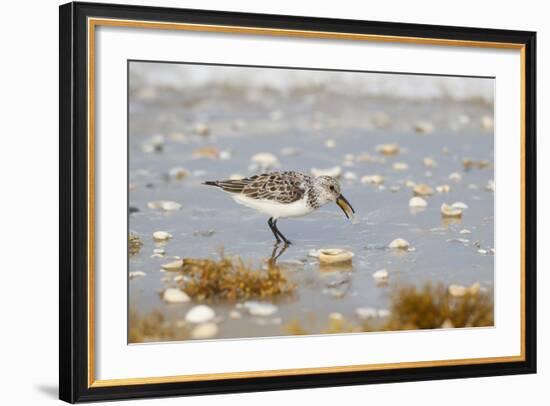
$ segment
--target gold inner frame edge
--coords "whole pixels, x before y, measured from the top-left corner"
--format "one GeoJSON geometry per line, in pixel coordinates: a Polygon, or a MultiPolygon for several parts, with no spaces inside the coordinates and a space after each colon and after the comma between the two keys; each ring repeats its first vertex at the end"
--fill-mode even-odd
{"type": "Polygon", "coordinates": [[[88,214],[88,268],[87,272],[88,298],[88,388],[132,385],[239,379],[261,377],[271,377],[383,370],[402,368],[417,368],[479,364],[484,364],[525,361],[525,197],[525,138],[526,134],[525,117],[525,44],[516,43],[477,41],[350,33],[265,28],[253,27],[160,22],[101,18],[87,18],[87,40],[88,122],[88,214]],[[95,26],[123,27],[225,33],[273,36],[382,42],[409,44],[490,48],[520,50],[520,127],[521,146],[520,150],[521,178],[521,230],[520,305],[520,323],[521,347],[519,355],[510,356],[424,361],[304,368],[198,374],[152,377],[95,380],[95,345],[94,328],[95,324],[94,309],[95,304],[94,253],[95,228],[94,230],[95,155],[95,26]]]}

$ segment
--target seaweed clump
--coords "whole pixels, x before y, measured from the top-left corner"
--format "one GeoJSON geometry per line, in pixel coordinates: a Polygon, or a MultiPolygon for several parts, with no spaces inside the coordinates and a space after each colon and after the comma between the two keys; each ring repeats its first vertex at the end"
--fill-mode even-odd
{"type": "Polygon", "coordinates": [[[227,257],[222,254],[219,260],[207,259],[195,259],[191,258],[183,259],[181,272],[183,273],[182,289],[190,296],[198,300],[243,300],[255,298],[270,298],[290,294],[295,290],[296,285],[288,280],[282,269],[274,263],[268,263],[266,267],[258,269],[246,264],[238,257],[227,257]]]}
{"type": "Polygon", "coordinates": [[[143,245],[143,242],[139,236],[133,233],[130,233],[128,237],[128,248],[130,257],[131,257],[139,253],[143,245]]]}
{"type": "Polygon", "coordinates": [[[441,284],[435,286],[427,284],[420,289],[413,286],[406,286],[397,289],[392,296],[391,305],[391,316],[384,328],[386,330],[432,329],[444,327],[481,327],[494,325],[493,303],[492,296],[477,289],[467,289],[461,296],[452,296],[447,288],[441,284]]]}
{"type": "Polygon", "coordinates": [[[129,323],[129,342],[133,343],[180,340],[189,338],[189,331],[184,327],[178,327],[166,320],[164,315],[160,312],[155,310],[145,316],[141,316],[134,312],[130,312],[129,323]]]}

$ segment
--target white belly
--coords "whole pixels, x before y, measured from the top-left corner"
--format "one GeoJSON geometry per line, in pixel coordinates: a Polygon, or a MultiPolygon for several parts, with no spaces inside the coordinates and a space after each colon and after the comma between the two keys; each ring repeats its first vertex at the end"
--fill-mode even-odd
{"type": "Polygon", "coordinates": [[[299,200],[292,203],[284,204],[264,199],[253,199],[239,194],[231,195],[235,201],[240,204],[256,210],[269,216],[275,218],[297,217],[305,215],[313,211],[313,209],[306,205],[306,200],[299,200]]]}

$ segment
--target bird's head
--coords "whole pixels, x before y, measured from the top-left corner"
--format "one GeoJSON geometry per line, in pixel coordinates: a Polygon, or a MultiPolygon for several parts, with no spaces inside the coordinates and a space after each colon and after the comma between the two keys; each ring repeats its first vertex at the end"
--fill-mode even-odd
{"type": "Polygon", "coordinates": [[[339,181],[333,177],[329,176],[320,176],[314,179],[315,187],[318,193],[317,200],[320,205],[322,205],[331,202],[335,202],[344,212],[347,218],[350,218],[355,212],[353,208],[341,193],[341,189],[339,181]]]}

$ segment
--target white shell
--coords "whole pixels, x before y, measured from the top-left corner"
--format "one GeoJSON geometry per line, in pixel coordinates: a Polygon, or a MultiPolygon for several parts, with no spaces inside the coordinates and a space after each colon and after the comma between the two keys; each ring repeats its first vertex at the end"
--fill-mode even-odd
{"type": "Polygon", "coordinates": [[[324,144],[326,146],[324,147],[331,148],[335,148],[336,144],[335,140],[331,139],[327,139],[329,140],[326,140],[324,144]]]}
{"type": "Polygon", "coordinates": [[[274,167],[278,165],[278,159],[274,154],[267,152],[263,152],[255,154],[251,157],[251,161],[252,163],[257,165],[261,168],[265,169],[274,167]]]}
{"type": "Polygon", "coordinates": [[[453,180],[453,181],[457,182],[462,180],[462,176],[461,174],[457,172],[453,172],[448,176],[449,180],[453,180]]]}
{"type": "Polygon", "coordinates": [[[437,167],[437,163],[433,158],[427,157],[423,159],[423,163],[426,167],[433,168],[437,167]]]}
{"type": "Polygon", "coordinates": [[[248,301],[244,303],[245,307],[251,315],[256,316],[261,316],[263,317],[270,316],[276,313],[278,310],[277,306],[276,306],[271,303],[265,302],[252,301],[248,301]]]}
{"type": "Polygon", "coordinates": [[[169,173],[170,177],[174,178],[177,180],[182,180],[187,177],[190,176],[190,172],[186,169],[182,167],[175,167],[171,169],[170,169],[169,173]]]}
{"type": "Polygon", "coordinates": [[[411,198],[409,202],[409,207],[416,208],[424,208],[428,205],[426,200],[421,197],[416,196],[412,198],[411,198]]]}
{"type": "Polygon", "coordinates": [[[132,271],[130,272],[129,273],[129,277],[130,281],[132,279],[141,277],[146,276],[146,273],[142,271],[132,271]]]}
{"type": "Polygon", "coordinates": [[[372,274],[373,278],[378,282],[385,282],[388,280],[389,276],[389,274],[387,270],[386,269],[382,269],[377,271],[372,274]]]}
{"type": "Polygon", "coordinates": [[[200,324],[193,329],[190,334],[192,339],[210,339],[216,337],[219,333],[219,327],[215,323],[209,322],[200,324]]]}
{"type": "Polygon", "coordinates": [[[169,263],[163,264],[161,266],[162,269],[166,271],[177,271],[181,269],[182,267],[182,262],[181,260],[177,260],[169,263]]]}
{"type": "Polygon", "coordinates": [[[381,144],[376,147],[376,150],[380,153],[384,155],[394,155],[398,154],[400,149],[398,144],[381,144]]]}
{"type": "Polygon", "coordinates": [[[215,313],[213,309],[206,305],[197,305],[190,309],[185,316],[185,320],[190,323],[204,323],[210,321],[215,318],[215,313]]]}
{"type": "Polygon", "coordinates": [[[443,203],[441,206],[441,213],[443,217],[461,217],[463,212],[461,208],[456,208],[447,204],[443,203]]]}
{"type": "Polygon", "coordinates": [[[448,184],[444,184],[436,187],[436,191],[439,193],[449,193],[451,189],[451,188],[448,184]]]}
{"type": "Polygon", "coordinates": [[[413,191],[416,196],[429,196],[433,195],[434,191],[433,188],[428,185],[424,184],[417,184],[413,187],[413,191]]]}
{"type": "Polygon", "coordinates": [[[190,300],[189,296],[184,292],[179,289],[175,288],[169,288],[164,291],[163,298],[163,300],[167,302],[168,303],[182,303],[189,302],[190,300]]]}
{"type": "Polygon", "coordinates": [[[465,286],[453,284],[451,284],[448,289],[449,294],[454,297],[460,297],[464,296],[467,292],[469,290],[465,286]]]}
{"type": "Polygon", "coordinates": [[[408,169],[408,164],[407,164],[403,162],[395,162],[393,165],[393,169],[397,171],[404,171],[408,169]]]}
{"type": "Polygon", "coordinates": [[[342,264],[351,262],[354,255],[352,252],[346,250],[334,248],[330,248],[326,249],[319,249],[319,260],[321,264],[342,264]]]}
{"type": "Polygon", "coordinates": [[[380,175],[376,174],[374,175],[366,175],[361,178],[361,182],[365,184],[369,184],[380,185],[384,183],[384,177],[380,175]]]}
{"type": "Polygon", "coordinates": [[[378,313],[376,309],[375,308],[367,307],[360,307],[355,310],[356,315],[362,320],[369,319],[377,317],[378,313]]]}
{"type": "Polygon", "coordinates": [[[451,205],[451,206],[456,209],[460,209],[464,210],[468,209],[469,206],[465,203],[461,202],[456,202],[451,205]]]}
{"type": "Polygon", "coordinates": [[[170,233],[163,231],[157,231],[153,233],[153,238],[158,241],[165,241],[173,237],[172,236],[170,233]]]}
{"type": "Polygon", "coordinates": [[[182,205],[179,203],[172,201],[152,201],[147,204],[147,206],[151,209],[158,209],[166,211],[176,211],[181,209],[182,205]]]}
{"type": "Polygon", "coordinates": [[[406,240],[401,238],[396,238],[389,244],[389,248],[396,249],[407,249],[410,247],[410,243],[406,240]]]}

